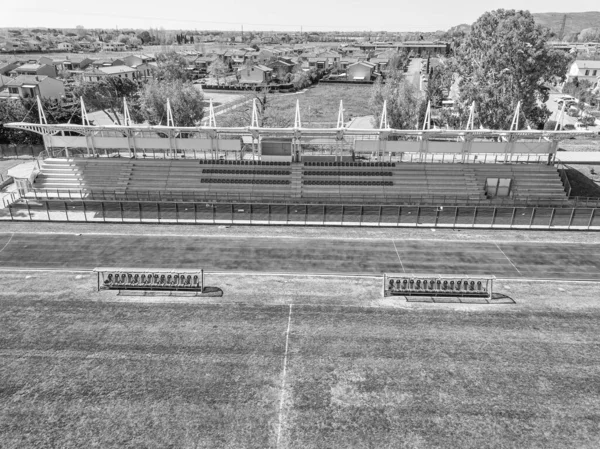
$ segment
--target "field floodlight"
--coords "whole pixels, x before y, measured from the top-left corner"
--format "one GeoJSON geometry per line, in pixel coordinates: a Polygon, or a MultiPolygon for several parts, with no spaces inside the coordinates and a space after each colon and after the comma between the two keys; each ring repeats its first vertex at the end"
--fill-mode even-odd
{"type": "Polygon", "coordinates": [[[518,129],[520,110],[521,103],[520,100],[517,104],[515,112],[511,123],[510,130],[511,131],[518,131],[518,129]]]}
{"type": "Polygon", "coordinates": [[[215,127],[216,129],[216,120],[213,104],[212,99],[209,99],[209,122],[208,126],[211,127],[215,127]]]}
{"type": "Polygon", "coordinates": [[[384,100],[381,115],[380,124],[379,129],[389,129],[389,125],[387,117],[387,100],[384,100]]]}
{"type": "Polygon", "coordinates": [[[175,127],[173,116],[173,112],[172,111],[170,101],[168,97],[167,99],[167,126],[175,127]]]}
{"type": "Polygon", "coordinates": [[[251,124],[250,126],[255,128],[259,128],[260,127],[258,119],[258,111],[256,103],[256,98],[253,99],[252,109],[251,124]]]}
{"type": "Polygon", "coordinates": [[[563,100],[563,104],[556,121],[556,123],[554,131],[557,131],[560,125],[561,129],[562,127],[562,122],[564,114],[565,107],[567,102],[563,100]]]}
{"type": "Polygon", "coordinates": [[[473,130],[474,128],[474,117],[475,101],[473,101],[471,106],[470,107],[469,111],[469,115],[466,127],[466,130],[473,130]]]}
{"type": "Polygon", "coordinates": [[[344,101],[340,100],[340,105],[338,115],[337,124],[337,128],[344,128],[344,121],[343,106],[343,102],[344,101]]]}
{"type": "Polygon", "coordinates": [[[132,121],[130,115],[125,96],[124,98],[123,96],[124,117],[124,120],[125,126],[130,126],[132,125],[132,121]]]}
{"type": "Polygon", "coordinates": [[[84,126],[91,126],[87,112],[84,102],[83,97],[80,97],[81,108],[82,124],[84,126]]]}
{"type": "Polygon", "coordinates": [[[36,97],[37,99],[38,112],[39,120],[40,124],[48,124],[47,121],[42,105],[39,95],[36,97]]]}
{"type": "Polygon", "coordinates": [[[294,128],[302,128],[301,122],[300,109],[299,103],[299,99],[297,99],[296,106],[295,117],[294,124],[294,128]]]}
{"type": "Polygon", "coordinates": [[[428,103],[424,119],[423,128],[423,130],[427,130],[431,129],[431,101],[428,101],[428,103]]]}

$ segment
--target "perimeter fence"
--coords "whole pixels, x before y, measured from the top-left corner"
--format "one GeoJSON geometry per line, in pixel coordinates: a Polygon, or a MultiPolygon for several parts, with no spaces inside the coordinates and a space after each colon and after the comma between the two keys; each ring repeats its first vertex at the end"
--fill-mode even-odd
{"type": "Polygon", "coordinates": [[[22,198],[0,210],[0,220],[66,222],[176,224],[236,224],[259,225],[292,225],[390,227],[473,228],[580,230],[600,230],[600,207],[522,207],[393,205],[315,204],[299,204],[186,202],[59,200],[38,200],[22,198]]]}

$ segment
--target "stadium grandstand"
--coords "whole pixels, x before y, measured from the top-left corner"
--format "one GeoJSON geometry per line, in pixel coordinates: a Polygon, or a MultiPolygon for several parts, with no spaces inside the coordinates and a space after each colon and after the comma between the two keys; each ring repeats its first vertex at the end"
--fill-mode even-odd
{"type": "Polygon", "coordinates": [[[469,129],[455,130],[424,129],[420,130],[398,130],[388,127],[384,109],[379,129],[345,129],[341,105],[336,128],[303,128],[297,104],[295,124],[289,128],[260,128],[255,107],[250,127],[238,128],[218,127],[211,108],[208,127],[176,127],[171,117],[168,126],[137,125],[126,120],[124,125],[92,126],[84,112],[82,124],[48,124],[42,112],[39,123],[12,123],[4,126],[42,134],[46,148],[29,176],[17,180],[19,191],[10,207],[16,209],[24,205],[50,208],[57,200],[72,201],[71,207],[109,200],[126,201],[240,203],[386,205],[475,205],[482,206],[507,205],[520,206],[537,205],[562,206],[571,204],[568,182],[555,158],[559,141],[569,137],[595,135],[589,132],[518,130],[518,122],[512,130],[500,131],[469,129]]]}

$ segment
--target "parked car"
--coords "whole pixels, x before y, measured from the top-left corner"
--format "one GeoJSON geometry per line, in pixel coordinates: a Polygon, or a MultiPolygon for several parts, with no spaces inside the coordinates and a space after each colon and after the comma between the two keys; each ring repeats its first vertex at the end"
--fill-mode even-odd
{"type": "Polygon", "coordinates": [[[577,99],[572,96],[568,95],[565,95],[555,99],[554,101],[559,103],[559,104],[563,102],[564,101],[573,102],[577,103],[578,101],[577,99]]]}

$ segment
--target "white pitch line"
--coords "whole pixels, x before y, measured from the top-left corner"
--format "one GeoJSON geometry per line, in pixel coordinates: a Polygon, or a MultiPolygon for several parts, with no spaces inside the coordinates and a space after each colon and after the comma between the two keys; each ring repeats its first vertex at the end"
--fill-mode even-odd
{"type": "Polygon", "coordinates": [[[504,256],[518,273],[521,275],[523,274],[520,271],[512,261],[504,252],[499,246],[496,242],[495,245],[498,249],[504,256]]]}
{"type": "Polygon", "coordinates": [[[11,241],[14,236],[14,232],[12,232],[10,237],[6,244],[1,248],[3,249],[0,249],[0,253],[6,248],[11,241]]]}
{"type": "Polygon", "coordinates": [[[406,271],[404,267],[401,259],[397,248],[395,242],[395,241],[392,237],[392,241],[394,245],[394,247],[395,249],[399,260],[402,268],[403,272],[406,273],[406,271]]]}
{"type": "Polygon", "coordinates": [[[293,304],[290,304],[289,308],[288,323],[286,335],[285,350],[283,365],[282,379],[280,399],[279,412],[279,419],[277,437],[277,447],[279,447],[280,439],[281,438],[282,422],[283,407],[285,391],[285,385],[287,366],[287,359],[289,343],[289,336],[291,321],[292,312],[292,308],[293,304]]]}

